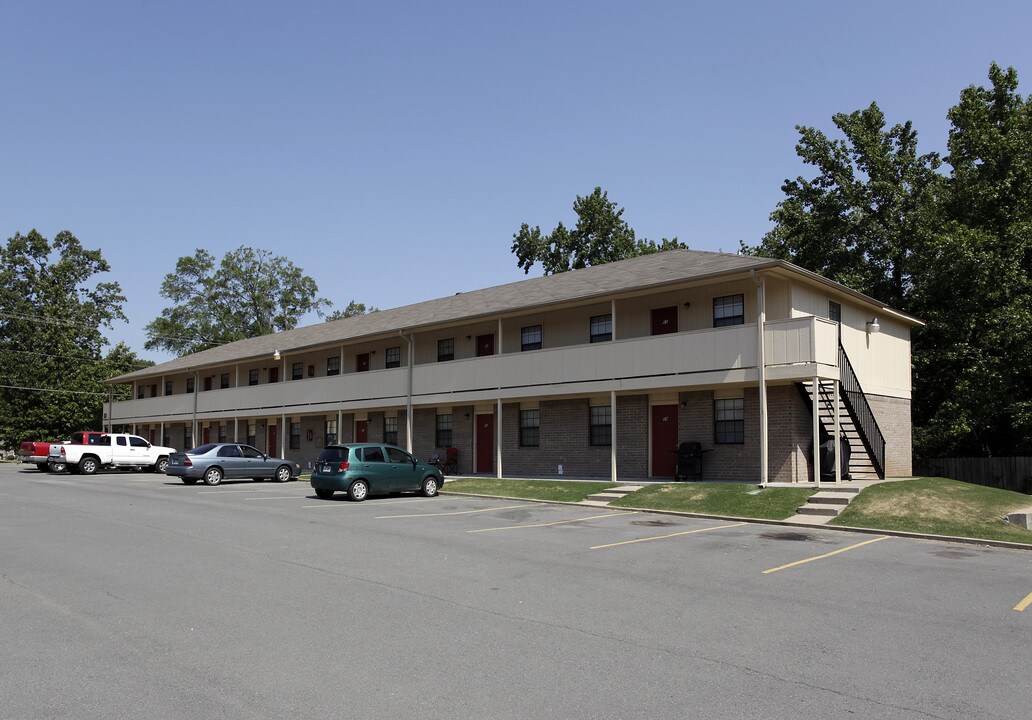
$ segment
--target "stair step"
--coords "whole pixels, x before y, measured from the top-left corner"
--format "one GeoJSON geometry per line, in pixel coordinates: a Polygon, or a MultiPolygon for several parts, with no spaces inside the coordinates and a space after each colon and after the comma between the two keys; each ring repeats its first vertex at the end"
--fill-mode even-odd
{"type": "Polygon", "coordinates": [[[855,497],[855,493],[828,491],[822,490],[810,496],[806,501],[810,504],[821,504],[838,505],[844,507],[855,497]]]}
{"type": "Polygon", "coordinates": [[[832,516],[837,516],[843,507],[839,505],[813,503],[809,503],[798,508],[796,512],[799,514],[808,515],[832,516]]]}

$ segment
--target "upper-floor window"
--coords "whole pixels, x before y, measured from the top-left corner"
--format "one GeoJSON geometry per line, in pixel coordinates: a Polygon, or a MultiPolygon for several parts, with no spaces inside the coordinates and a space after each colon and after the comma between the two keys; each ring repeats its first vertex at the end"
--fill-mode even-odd
{"type": "Polygon", "coordinates": [[[248,384],[251,386],[257,385],[259,382],[259,373],[258,369],[250,369],[248,379],[248,384]]]}
{"type": "Polygon", "coordinates": [[[225,389],[229,388],[230,384],[230,377],[229,373],[222,373],[220,376],[220,389],[225,389]]]}
{"type": "Polygon", "coordinates": [[[744,295],[739,294],[713,298],[713,328],[735,325],[744,324],[744,295]]]}
{"type": "Polygon", "coordinates": [[[841,305],[838,303],[833,301],[829,301],[829,320],[836,322],[841,322],[841,305]]]}
{"type": "Polygon", "coordinates": [[[438,340],[438,349],[437,358],[438,362],[445,361],[449,361],[454,359],[454,338],[443,339],[438,340]]]}
{"type": "Polygon", "coordinates": [[[334,356],[327,358],[327,367],[326,372],[327,376],[334,376],[340,374],[340,356],[334,356]]]}
{"type": "Polygon", "coordinates": [[[612,444],[611,421],[611,409],[609,405],[603,406],[591,406],[589,414],[590,436],[590,444],[594,446],[609,446],[612,444]]]}
{"type": "Polygon", "coordinates": [[[715,440],[716,444],[744,444],[744,402],[742,398],[731,398],[729,399],[716,399],[714,404],[715,440]]]}
{"type": "Polygon", "coordinates": [[[195,389],[195,380],[192,376],[187,378],[186,387],[186,393],[193,393],[195,389]]]}
{"type": "Polygon", "coordinates": [[[145,386],[141,384],[137,386],[137,399],[144,399],[145,395],[145,386]]]}
{"type": "Polygon", "coordinates": [[[608,341],[612,340],[612,314],[607,314],[590,317],[590,342],[592,343],[608,341]]]}
{"type": "Polygon", "coordinates": [[[520,410],[520,435],[519,440],[521,446],[530,447],[535,447],[539,446],[540,428],[540,419],[539,410],[520,410]]]}
{"type": "Polygon", "coordinates": [[[304,367],[303,362],[293,362],[291,368],[291,380],[298,380],[303,378],[304,367]]]}
{"type": "Polygon", "coordinates": [[[523,327],[521,331],[521,351],[536,350],[542,348],[542,325],[538,325],[523,327]]]}
{"type": "Polygon", "coordinates": [[[390,347],[386,349],[386,360],[385,367],[389,369],[392,368],[396,368],[400,367],[401,361],[401,349],[399,345],[395,347],[390,347]]]}
{"type": "MultiPolygon", "coordinates": [[[[168,379],[165,383],[165,390],[164,395],[168,396],[173,394],[173,382],[168,379]]],[[[167,446],[168,446],[168,443],[163,443],[167,446]]]]}

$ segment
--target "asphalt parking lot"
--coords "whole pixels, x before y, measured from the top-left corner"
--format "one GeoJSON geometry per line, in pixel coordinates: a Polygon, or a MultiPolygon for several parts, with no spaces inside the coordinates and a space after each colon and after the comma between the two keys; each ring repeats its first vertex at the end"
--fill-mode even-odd
{"type": "Polygon", "coordinates": [[[865,534],[458,496],[317,500],[307,483],[227,482],[218,487],[192,486],[149,473],[109,473],[89,477],[38,473],[33,466],[0,465],[0,642],[7,656],[0,680],[0,716],[15,718],[250,718],[323,717],[652,718],[712,717],[1025,718],[1032,698],[1028,659],[1032,644],[1032,553],[865,534]]]}

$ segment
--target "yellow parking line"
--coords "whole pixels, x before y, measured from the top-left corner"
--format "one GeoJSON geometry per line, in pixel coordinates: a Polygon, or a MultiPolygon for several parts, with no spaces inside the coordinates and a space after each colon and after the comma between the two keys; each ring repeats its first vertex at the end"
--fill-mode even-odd
{"type": "Polygon", "coordinates": [[[1022,612],[1032,604],[1032,593],[1031,593],[1023,599],[1014,609],[1016,611],[1022,612]]]}
{"type": "Polygon", "coordinates": [[[632,540],[590,547],[590,549],[602,549],[637,543],[664,539],[714,530],[737,527],[747,523],[734,523],[729,524],[698,529],[694,530],[632,540]]]}
{"type": "Polygon", "coordinates": [[[470,533],[475,533],[501,531],[528,528],[532,528],[545,527],[585,521],[589,520],[607,518],[627,515],[635,513],[621,512],[575,519],[536,524],[511,526],[472,530],[466,531],[470,533]]]}
{"type": "Polygon", "coordinates": [[[476,510],[462,511],[442,513],[412,514],[408,515],[378,516],[373,519],[386,519],[405,518],[426,517],[464,515],[510,509],[526,507],[524,504],[517,506],[505,506],[501,507],[476,510]]]}
{"type": "Polygon", "coordinates": [[[826,558],[879,541],[889,539],[889,536],[881,536],[876,538],[865,541],[818,556],[801,560],[791,563],[763,571],[763,574],[768,574],[817,560],[826,558]]]}

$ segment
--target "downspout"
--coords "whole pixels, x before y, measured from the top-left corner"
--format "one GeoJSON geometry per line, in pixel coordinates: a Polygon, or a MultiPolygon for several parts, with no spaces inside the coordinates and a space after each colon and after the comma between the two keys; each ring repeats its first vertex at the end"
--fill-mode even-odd
{"type": "Polygon", "coordinates": [[[760,484],[762,488],[766,488],[768,483],[768,414],[766,384],[765,351],[764,335],[765,325],[765,284],[763,280],[758,278],[754,269],[750,269],[750,275],[757,287],[757,337],[758,349],[757,356],[759,403],[760,444],[760,484]]]}
{"type": "Polygon", "coordinates": [[[413,433],[412,400],[413,378],[414,350],[414,343],[412,339],[404,334],[404,331],[399,330],[399,334],[408,344],[407,392],[406,405],[406,450],[411,454],[413,451],[412,431],[413,433]]]}
{"type": "Polygon", "coordinates": [[[113,386],[109,385],[107,421],[105,429],[108,433],[112,432],[113,423],[113,419],[112,415],[113,411],[113,386]]]}
{"type": "MultiPolygon", "coordinates": [[[[194,371],[190,368],[187,368],[188,372],[193,372],[195,382],[193,396],[193,409],[191,435],[191,442],[195,447],[197,444],[197,417],[198,405],[199,383],[199,371],[194,371]]],[[[184,453],[187,449],[189,448],[184,448],[184,453]]]]}

